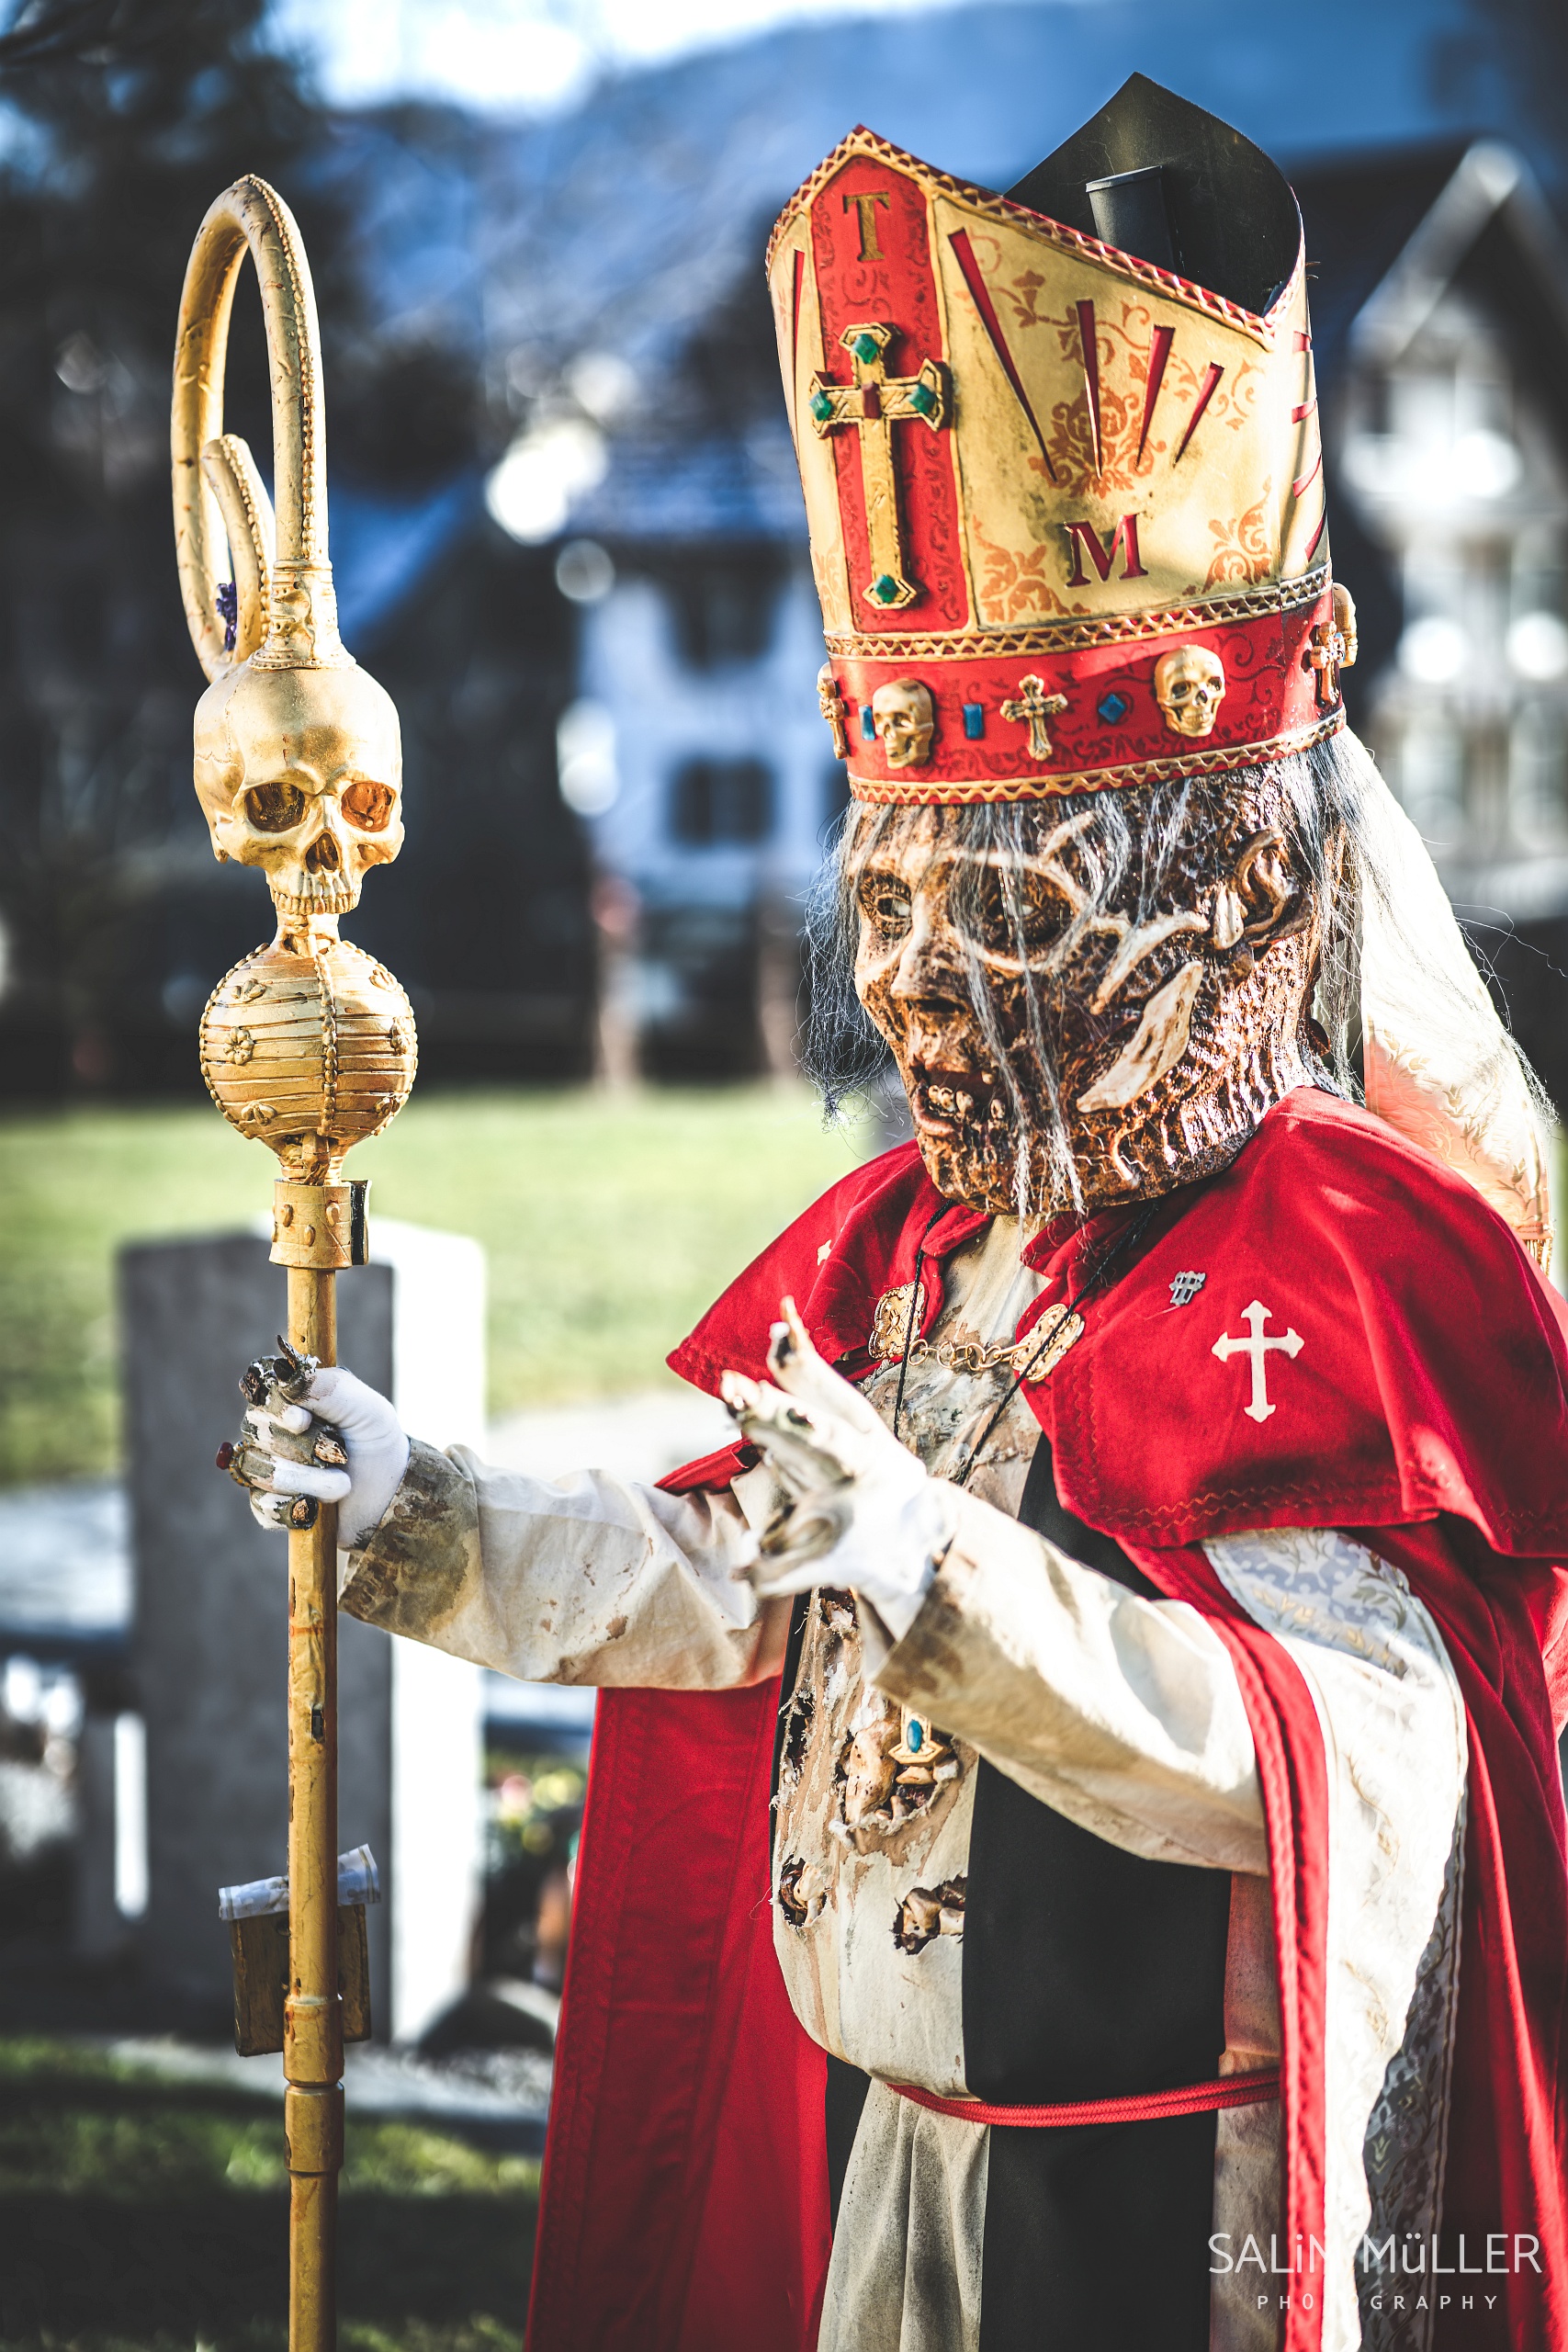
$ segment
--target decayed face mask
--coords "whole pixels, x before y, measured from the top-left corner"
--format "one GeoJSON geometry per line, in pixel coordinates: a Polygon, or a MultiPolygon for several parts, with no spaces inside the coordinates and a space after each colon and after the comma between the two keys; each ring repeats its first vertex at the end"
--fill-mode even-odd
{"type": "Polygon", "coordinates": [[[1316,949],[1310,899],[1294,878],[1280,832],[1255,825],[1258,810],[1194,797],[1152,904],[1139,907],[1138,858],[1122,858],[1123,881],[1107,886],[1096,810],[1040,811],[1026,831],[1027,848],[988,846],[970,810],[915,807],[866,821],[850,863],[860,924],[856,991],[897,1063],[926,1168],[942,1193],[998,1214],[1043,1214],[1157,1193],[1224,1165],[1272,1101],[1312,1075],[1303,1026],[1316,949]]]}

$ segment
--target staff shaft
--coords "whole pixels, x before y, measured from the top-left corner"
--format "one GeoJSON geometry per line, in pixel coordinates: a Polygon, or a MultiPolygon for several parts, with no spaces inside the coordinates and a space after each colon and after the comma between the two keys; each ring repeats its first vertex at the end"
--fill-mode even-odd
{"type": "MultiPolygon", "coordinates": [[[[313,1528],[290,1534],[288,1573],[289,1983],[285,2009],[286,2126],[290,2182],[290,2352],[332,2352],[335,2343],[335,2222],[337,2183],[343,2157],[343,2032],[337,1934],[337,1671],[336,1507],[323,1504],[313,1528]]],[[[288,1335],[292,1347],[327,1365],[336,1362],[335,1275],[320,1268],[290,1266],[288,1272],[288,1335]]]]}

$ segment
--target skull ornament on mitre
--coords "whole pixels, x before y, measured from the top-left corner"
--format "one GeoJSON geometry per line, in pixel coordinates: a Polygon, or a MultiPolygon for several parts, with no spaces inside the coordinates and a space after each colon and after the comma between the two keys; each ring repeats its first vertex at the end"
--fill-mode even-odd
{"type": "Polygon", "coordinates": [[[402,842],[400,736],[395,706],[341,644],[328,553],[324,436],[317,325],[307,258],[288,206],[264,181],[240,179],[208,211],[187,267],[176,353],[172,435],[177,550],[188,626],[209,683],[195,715],[195,779],[217,856],[265,871],[278,917],[277,937],[224,978],[202,1017],[202,1068],[213,1097],[240,1131],[266,1140],[296,1181],[319,1182],[353,1142],[378,1131],[406,1099],[415,1069],[414,1023],[406,998],[392,976],[337,934],[338,918],[356,905],[366,870],[396,856],[402,842]],[[234,281],[248,249],[254,259],[263,299],[273,390],[276,516],[244,441],[221,432],[223,363],[234,281]],[[216,559],[226,541],[232,578],[219,578],[216,559]]]}
{"type": "Polygon", "coordinates": [[[1194,739],[1211,735],[1226,689],[1224,665],[1217,655],[1205,646],[1185,645],[1160,657],[1154,673],[1155,696],[1168,729],[1175,734],[1194,739]]]}
{"type": "Polygon", "coordinates": [[[890,769],[921,765],[929,761],[935,722],[930,691],[920,681],[907,677],[878,687],[872,703],[873,721],[890,769]]]}

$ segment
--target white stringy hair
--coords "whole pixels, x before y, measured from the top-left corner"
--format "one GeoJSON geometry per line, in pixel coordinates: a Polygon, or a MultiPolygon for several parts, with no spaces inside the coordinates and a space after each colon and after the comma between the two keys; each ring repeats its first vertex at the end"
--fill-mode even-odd
{"type": "MultiPolygon", "coordinates": [[[[1319,1034],[1312,1042],[1319,1084],[1349,1101],[1361,1101],[1360,937],[1371,919],[1402,962],[1402,992],[1421,1001],[1424,1033],[1438,1041],[1445,1064],[1470,1073],[1480,1094],[1524,1080],[1540,1118],[1553,1116],[1543,1089],[1482,991],[1467,988],[1411,922],[1398,886],[1399,847],[1391,827],[1389,796],[1364,745],[1347,730],[1290,758],[1212,777],[1032,802],[967,803],[949,812],[963,846],[983,854],[1003,878],[999,896],[1011,922],[1010,952],[1027,964],[1022,866],[1066,820],[1087,819],[1072,845],[1088,918],[1120,908],[1140,924],[1167,902],[1171,869],[1189,820],[1217,794],[1263,796],[1318,907],[1321,955],[1312,1009],[1319,1034]]],[[[856,1100],[874,1100],[897,1085],[890,1054],[860,1005],[853,982],[859,924],[854,879],[881,834],[900,811],[874,804],[851,803],[807,907],[809,995],[802,1062],[833,1122],[856,1100]]],[[[970,1005],[1012,1102],[1020,1216],[1082,1204],[1082,1188],[1055,1086],[1048,1011],[1033,978],[1025,979],[1024,1012],[1032,1057],[1044,1079],[1045,1102],[1032,1101],[1033,1073],[1021,1074],[999,1031],[985,968],[970,945],[970,1005]],[[1031,1137],[1043,1150],[1050,1200],[1028,1199],[1031,1137]]]]}

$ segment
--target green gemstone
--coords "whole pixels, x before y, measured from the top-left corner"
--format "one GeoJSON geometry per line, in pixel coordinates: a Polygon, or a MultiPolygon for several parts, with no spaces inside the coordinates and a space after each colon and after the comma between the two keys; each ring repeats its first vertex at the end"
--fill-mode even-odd
{"type": "Polygon", "coordinates": [[[821,423],[831,419],[834,413],[834,402],[827,391],[819,390],[813,395],[809,404],[812,416],[821,423]]]}
{"type": "Polygon", "coordinates": [[[899,584],[891,575],[883,574],[872,584],[871,594],[878,602],[886,605],[896,601],[899,593],[899,584]]]}
{"type": "Polygon", "coordinates": [[[879,356],[880,345],[876,338],[867,333],[857,335],[852,347],[854,356],[868,366],[874,364],[879,356]]]}
{"type": "Polygon", "coordinates": [[[934,413],[937,407],[936,395],[930,386],[919,382],[909,394],[909,405],[920,417],[928,417],[934,413]]]}

